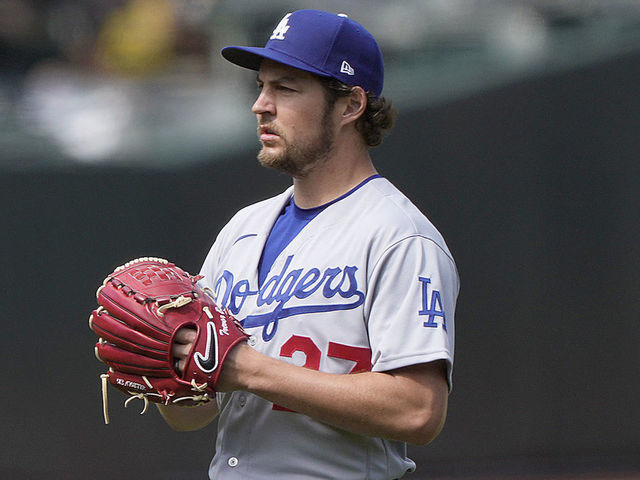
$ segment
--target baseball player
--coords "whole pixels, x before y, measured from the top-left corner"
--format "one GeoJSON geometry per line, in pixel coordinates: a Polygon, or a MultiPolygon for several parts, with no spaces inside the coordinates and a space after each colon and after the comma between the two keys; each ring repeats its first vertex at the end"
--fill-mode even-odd
{"type": "MultiPolygon", "coordinates": [[[[440,233],[410,201],[374,168],[368,152],[391,125],[390,104],[381,96],[384,64],[376,40],[360,25],[346,16],[309,9],[286,14],[276,27],[264,48],[227,46],[221,54],[232,63],[257,71],[258,95],[252,109],[257,118],[261,165],[290,174],[294,185],[275,197],[241,209],[221,231],[202,266],[203,285],[213,290],[217,303],[234,313],[250,338],[230,351],[217,385],[217,401],[198,407],[158,406],[165,420],[177,430],[199,429],[218,416],[217,448],[209,470],[210,479],[396,479],[415,469],[415,463],[407,457],[406,444],[426,444],[436,437],[444,425],[451,382],[454,348],[454,315],[459,283],[454,261],[440,233]]],[[[174,352],[180,369],[193,340],[193,331],[182,329],[174,352]]]]}

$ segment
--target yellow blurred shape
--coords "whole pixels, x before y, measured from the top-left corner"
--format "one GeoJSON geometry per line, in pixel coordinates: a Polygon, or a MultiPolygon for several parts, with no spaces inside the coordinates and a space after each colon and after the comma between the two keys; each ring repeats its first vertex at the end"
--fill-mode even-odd
{"type": "Polygon", "coordinates": [[[96,60],[99,66],[109,71],[138,75],[153,73],[166,68],[172,58],[176,31],[173,9],[169,0],[132,0],[128,4],[113,12],[106,20],[98,36],[96,48],[96,60]]]}

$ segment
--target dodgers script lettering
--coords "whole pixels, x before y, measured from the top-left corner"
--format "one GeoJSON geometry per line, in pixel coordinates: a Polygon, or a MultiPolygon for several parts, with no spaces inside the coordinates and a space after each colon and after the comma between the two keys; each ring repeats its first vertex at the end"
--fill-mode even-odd
{"type": "Polygon", "coordinates": [[[358,288],[356,273],[358,269],[354,266],[334,267],[326,268],[323,272],[318,268],[291,268],[294,258],[294,254],[287,258],[281,271],[268,277],[260,289],[252,287],[248,279],[236,280],[232,272],[226,269],[217,280],[214,290],[219,303],[230,310],[236,316],[250,297],[259,308],[269,307],[269,312],[247,316],[242,323],[245,328],[256,327],[263,327],[262,336],[265,341],[271,340],[277,330],[279,320],[296,315],[354,309],[363,304],[365,296],[358,288]],[[296,305],[296,299],[313,298],[314,295],[324,297],[315,304],[308,301],[296,305]]]}

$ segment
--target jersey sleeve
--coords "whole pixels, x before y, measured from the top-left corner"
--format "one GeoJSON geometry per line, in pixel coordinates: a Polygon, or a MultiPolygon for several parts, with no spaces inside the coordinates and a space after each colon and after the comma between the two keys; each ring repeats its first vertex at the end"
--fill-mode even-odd
{"type": "Polygon", "coordinates": [[[458,274],[453,260],[448,253],[430,239],[422,236],[413,236],[398,242],[387,249],[374,266],[370,275],[365,313],[372,352],[372,371],[386,371],[411,365],[445,359],[448,367],[447,375],[450,389],[452,385],[455,328],[454,323],[455,309],[459,288],[458,274]]]}

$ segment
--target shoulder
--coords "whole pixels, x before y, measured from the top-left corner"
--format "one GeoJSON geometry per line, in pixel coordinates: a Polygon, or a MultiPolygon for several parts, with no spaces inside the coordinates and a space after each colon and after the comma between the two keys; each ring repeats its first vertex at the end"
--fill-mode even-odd
{"type": "Polygon", "coordinates": [[[369,187],[363,191],[362,205],[367,207],[362,209],[364,219],[377,227],[374,235],[383,240],[388,247],[408,239],[423,239],[432,244],[453,260],[448,247],[441,233],[421,210],[403,193],[389,181],[383,177],[371,182],[369,187]]]}

